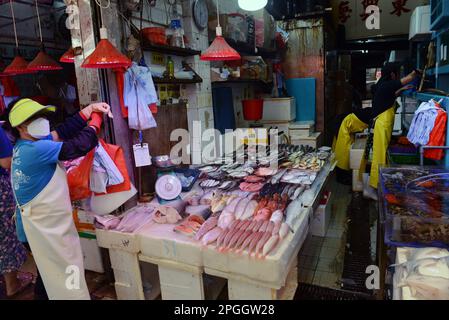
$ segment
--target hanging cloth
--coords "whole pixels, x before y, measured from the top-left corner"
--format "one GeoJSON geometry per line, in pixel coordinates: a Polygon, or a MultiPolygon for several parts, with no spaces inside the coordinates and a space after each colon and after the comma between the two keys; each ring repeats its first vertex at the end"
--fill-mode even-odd
{"type": "Polygon", "coordinates": [[[122,117],[124,118],[128,118],[128,110],[126,106],[125,107],[124,96],[125,76],[125,72],[126,72],[124,68],[120,68],[114,70],[116,77],[116,82],[119,99],[120,108],[122,113],[122,117]]]}
{"type": "Polygon", "coordinates": [[[437,117],[439,108],[437,104],[434,100],[429,100],[431,101],[421,103],[420,107],[416,110],[408,133],[407,137],[409,141],[417,146],[422,145],[427,145],[429,141],[430,135],[435,125],[435,121],[437,117]]]}
{"type": "MultiPolygon", "coordinates": [[[[447,112],[446,112],[441,108],[440,104],[435,102],[435,104],[437,107],[437,114],[436,119],[434,123],[434,126],[430,134],[429,139],[427,146],[444,146],[446,141],[447,112]]],[[[444,155],[444,150],[440,149],[426,149],[424,152],[424,157],[430,159],[437,160],[441,160],[444,155]]]]}

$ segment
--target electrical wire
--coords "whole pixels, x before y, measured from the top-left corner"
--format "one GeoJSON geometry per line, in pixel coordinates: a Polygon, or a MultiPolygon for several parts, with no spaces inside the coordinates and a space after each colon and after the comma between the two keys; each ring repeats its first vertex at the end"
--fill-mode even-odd
{"type": "Polygon", "coordinates": [[[12,0],[10,0],[10,5],[12,16],[14,32],[16,45],[16,48],[18,48],[18,42],[16,26],[14,11],[13,7],[12,0]]]}
{"type": "Polygon", "coordinates": [[[95,0],[96,4],[100,7],[100,12],[102,27],[106,26],[104,24],[104,20],[102,12],[103,9],[107,9],[110,8],[111,2],[110,0],[107,0],[107,4],[106,6],[102,6],[102,0],[95,0]]]}
{"type": "Polygon", "coordinates": [[[39,13],[38,4],[37,0],[35,0],[36,10],[38,21],[39,30],[41,43],[43,42],[43,39],[41,25],[40,17],[39,13]]]}

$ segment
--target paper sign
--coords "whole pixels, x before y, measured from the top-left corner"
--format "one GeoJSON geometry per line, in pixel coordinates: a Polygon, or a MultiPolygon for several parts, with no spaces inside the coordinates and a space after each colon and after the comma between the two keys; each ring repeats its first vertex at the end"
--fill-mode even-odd
{"type": "Polygon", "coordinates": [[[145,144],[139,144],[133,145],[134,156],[135,162],[135,166],[138,167],[148,166],[152,164],[151,159],[150,153],[149,152],[149,148],[147,143],[143,143],[145,144]]]}

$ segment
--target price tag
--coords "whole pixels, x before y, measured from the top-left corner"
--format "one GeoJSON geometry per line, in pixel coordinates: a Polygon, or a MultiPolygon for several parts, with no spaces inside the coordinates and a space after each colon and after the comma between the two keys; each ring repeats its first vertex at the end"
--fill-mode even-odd
{"type": "Polygon", "coordinates": [[[134,156],[135,162],[135,166],[138,167],[148,166],[152,164],[151,159],[150,153],[149,152],[149,148],[147,143],[143,143],[145,144],[137,144],[133,145],[134,156]]]}

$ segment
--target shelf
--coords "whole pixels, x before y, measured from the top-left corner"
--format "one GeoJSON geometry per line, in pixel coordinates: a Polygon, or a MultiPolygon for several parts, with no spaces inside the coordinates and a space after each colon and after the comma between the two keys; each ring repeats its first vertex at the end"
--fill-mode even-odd
{"type": "Polygon", "coordinates": [[[204,81],[201,79],[165,79],[153,78],[154,83],[157,84],[194,84],[201,83],[204,81]]]}
{"type": "Polygon", "coordinates": [[[271,49],[259,47],[252,46],[246,43],[226,38],[226,42],[233,48],[237,51],[242,55],[256,55],[261,56],[264,58],[275,58],[277,54],[277,50],[275,49],[271,49]]]}
{"type": "Polygon", "coordinates": [[[141,47],[145,51],[149,51],[172,55],[176,56],[180,56],[184,57],[193,56],[201,54],[201,51],[194,50],[186,48],[174,47],[166,45],[162,45],[152,44],[147,42],[141,47]]]}
{"type": "MultiPolygon", "coordinates": [[[[438,75],[448,75],[449,73],[449,65],[443,65],[445,66],[440,66],[438,69],[438,75]]],[[[427,75],[432,76],[436,75],[436,68],[430,68],[432,69],[428,69],[426,73],[427,75]]]]}

